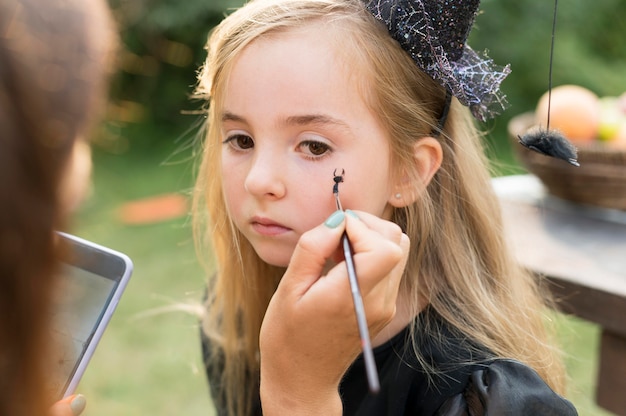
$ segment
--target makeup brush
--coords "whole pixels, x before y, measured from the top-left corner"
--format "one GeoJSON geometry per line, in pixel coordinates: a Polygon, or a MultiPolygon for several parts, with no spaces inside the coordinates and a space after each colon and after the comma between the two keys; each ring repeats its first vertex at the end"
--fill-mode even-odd
{"type": "MultiPolygon", "coordinates": [[[[369,389],[371,393],[378,393],[380,389],[380,385],[375,361],[371,344],[364,306],[357,278],[353,256],[353,251],[348,237],[346,232],[344,232],[341,239],[351,290],[362,348],[369,389]]],[[[343,211],[339,196],[338,186],[343,180],[344,171],[342,168],[341,175],[336,175],[337,171],[333,171],[334,181],[333,192],[335,199],[337,209],[343,211]]]]}

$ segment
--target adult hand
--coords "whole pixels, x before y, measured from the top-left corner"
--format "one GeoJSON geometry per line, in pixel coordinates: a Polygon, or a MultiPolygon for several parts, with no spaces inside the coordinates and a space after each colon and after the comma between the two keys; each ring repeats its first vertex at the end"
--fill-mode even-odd
{"type": "Polygon", "coordinates": [[[342,408],[338,387],[342,376],[361,351],[361,345],[345,261],[332,265],[327,272],[329,259],[337,259],[341,236],[346,230],[354,251],[354,260],[369,329],[372,338],[391,321],[395,313],[397,296],[409,249],[409,239],[396,224],[359,211],[358,218],[337,211],[323,224],[302,235],[295,249],[290,263],[270,303],[263,321],[260,337],[261,369],[261,397],[264,414],[270,416],[277,414],[341,414],[342,408]]]}
{"type": "Polygon", "coordinates": [[[51,407],[49,412],[49,416],[78,416],[82,414],[86,406],[86,400],[83,395],[77,394],[79,395],[73,395],[61,400],[56,403],[51,407]]]}

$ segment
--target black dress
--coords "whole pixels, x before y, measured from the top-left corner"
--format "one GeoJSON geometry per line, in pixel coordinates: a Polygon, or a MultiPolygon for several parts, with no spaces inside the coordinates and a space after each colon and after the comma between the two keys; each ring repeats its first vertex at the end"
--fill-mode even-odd
{"type": "MultiPolygon", "coordinates": [[[[488,351],[478,348],[460,334],[456,334],[428,307],[417,319],[417,328],[423,328],[428,323],[429,332],[416,333],[414,343],[410,342],[408,328],[374,350],[381,388],[376,396],[369,393],[363,358],[358,357],[345,375],[339,388],[344,408],[343,415],[376,416],[475,416],[578,415],[573,405],[550,389],[534,370],[514,360],[490,358],[488,351]],[[422,352],[425,360],[431,371],[427,372],[412,353],[414,345],[422,352]],[[437,335],[433,336],[433,328],[437,335]]],[[[207,364],[207,373],[218,415],[225,415],[223,393],[218,385],[212,381],[221,370],[221,363],[212,362],[207,364]]],[[[255,396],[255,415],[262,415],[258,392],[255,396]]],[[[202,344],[206,359],[208,350],[208,340],[203,335],[202,344]]]]}

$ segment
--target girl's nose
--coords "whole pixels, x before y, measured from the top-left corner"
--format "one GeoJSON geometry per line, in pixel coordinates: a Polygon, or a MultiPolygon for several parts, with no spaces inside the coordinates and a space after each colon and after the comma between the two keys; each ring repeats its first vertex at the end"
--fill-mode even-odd
{"type": "Polygon", "coordinates": [[[265,155],[258,154],[254,159],[245,181],[245,187],[246,191],[255,196],[261,198],[270,198],[277,199],[282,198],[285,194],[286,188],[283,178],[284,172],[280,164],[274,155],[269,154],[265,155]]]}

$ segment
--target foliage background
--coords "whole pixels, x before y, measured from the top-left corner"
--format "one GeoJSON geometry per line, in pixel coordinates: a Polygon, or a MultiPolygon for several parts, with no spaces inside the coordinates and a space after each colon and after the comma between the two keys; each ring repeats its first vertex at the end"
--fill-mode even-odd
{"type": "MultiPolygon", "coordinates": [[[[94,138],[94,191],[79,214],[73,229],[78,235],[127,253],[135,261],[135,273],[79,388],[88,398],[87,415],[212,415],[212,411],[199,352],[197,318],[193,312],[203,293],[204,278],[195,258],[188,217],[153,224],[127,224],[120,219],[119,210],[126,202],[165,193],[187,193],[192,185],[194,158],[193,144],[200,117],[193,113],[201,104],[190,100],[197,71],[205,58],[204,43],[211,28],[231,9],[242,4],[243,0],[108,0],[118,22],[122,42],[118,65],[120,69],[113,81],[110,103],[102,129],[94,138]]],[[[513,72],[502,85],[512,107],[502,115],[485,125],[493,155],[504,172],[520,170],[512,157],[506,135],[506,124],[512,116],[533,109],[539,97],[547,90],[553,3],[545,0],[498,1],[484,0],[469,42],[477,50],[488,49],[491,57],[499,64],[511,63],[513,72]]],[[[626,32],[626,3],[622,0],[562,0],[559,5],[553,80],[554,85],[570,83],[582,85],[601,95],[617,95],[626,89],[626,48],[622,45],[626,32]]],[[[593,403],[598,327],[572,318],[554,317],[562,322],[560,337],[566,347],[568,367],[573,381],[569,395],[575,401],[581,415],[604,415],[593,403]]]]}
{"type": "MultiPolygon", "coordinates": [[[[122,33],[123,47],[119,63],[121,70],[111,91],[115,104],[108,118],[128,128],[127,122],[183,130],[190,125],[190,118],[183,113],[198,109],[198,104],[188,99],[195,83],[195,75],[205,56],[204,46],[208,32],[229,11],[243,4],[242,0],[110,0],[122,33]]],[[[496,142],[502,141],[506,123],[513,115],[533,109],[540,95],[547,90],[549,54],[554,3],[546,0],[529,0],[513,1],[483,0],[480,13],[470,37],[470,44],[477,50],[487,49],[496,63],[503,64],[510,63],[513,71],[502,85],[511,105],[510,109],[486,127],[493,129],[496,142]]],[[[563,0],[559,3],[553,75],[553,85],[578,84],[590,89],[599,95],[617,95],[626,89],[626,48],[622,45],[626,28],[626,3],[622,0],[563,0]]],[[[118,144],[118,151],[129,146],[138,147],[154,144],[151,137],[132,137],[133,143],[118,144]]]]}

